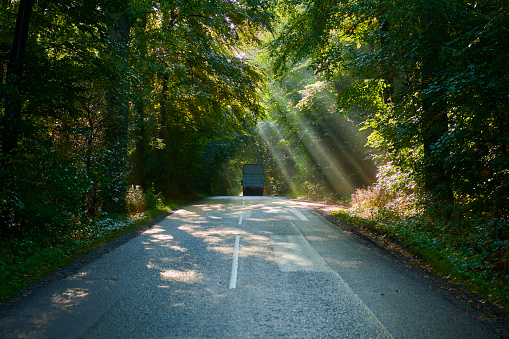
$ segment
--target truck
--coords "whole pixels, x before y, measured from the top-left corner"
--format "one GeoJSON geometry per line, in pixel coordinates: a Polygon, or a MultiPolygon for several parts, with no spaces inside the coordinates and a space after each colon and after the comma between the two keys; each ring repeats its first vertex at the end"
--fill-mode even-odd
{"type": "Polygon", "coordinates": [[[241,182],[242,188],[243,196],[263,196],[264,190],[264,164],[243,164],[243,177],[241,182]]]}

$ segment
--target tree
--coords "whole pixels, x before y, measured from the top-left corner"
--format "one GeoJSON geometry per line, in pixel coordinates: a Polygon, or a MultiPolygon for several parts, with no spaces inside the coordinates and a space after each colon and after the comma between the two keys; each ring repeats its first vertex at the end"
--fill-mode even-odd
{"type": "Polygon", "coordinates": [[[364,125],[373,129],[372,143],[384,151],[387,158],[395,163],[413,170],[425,190],[430,196],[463,204],[480,203],[487,196],[494,197],[499,211],[506,210],[496,197],[507,184],[506,152],[507,136],[501,129],[506,126],[507,66],[500,61],[507,56],[506,41],[493,35],[506,36],[504,28],[507,23],[507,3],[500,1],[479,4],[465,1],[414,1],[398,0],[376,1],[318,1],[311,0],[297,2],[281,1],[288,19],[285,27],[271,46],[276,74],[281,74],[308,55],[312,57],[314,70],[341,86],[336,106],[360,118],[364,125]],[[488,143],[471,142],[480,139],[488,143]]]}
{"type": "Polygon", "coordinates": [[[239,49],[244,43],[256,43],[256,31],[270,25],[269,3],[265,1],[173,1],[117,0],[97,1],[89,0],[0,2],[0,28],[1,99],[0,106],[2,179],[5,183],[0,189],[0,211],[2,215],[2,231],[28,235],[32,231],[58,235],[106,213],[123,211],[125,207],[125,193],[130,183],[149,189],[153,184],[155,190],[176,196],[203,186],[199,179],[207,148],[220,140],[232,140],[252,127],[263,111],[257,99],[262,77],[257,69],[244,60],[239,49]],[[28,14],[33,15],[16,29],[16,12],[28,14]],[[26,52],[13,56],[11,49],[23,52],[26,45],[26,52]]]}
{"type": "MultiPolygon", "coordinates": [[[[368,150],[363,147],[366,141],[366,133],[361,133],[351,120],[339,118],[339,114],[333,110],[337,88],[323,77],[315,75],[307,66],[311,63],[306,60],[300,63],[278,82],[269,83],[264,99],[269,115],[268,120],[260,124],[260,139],[267,150],[265,162],[271,176],[271,189],[278,194],[288,194],[313,196],[317,198],[334,197],[342,198],[347,197],[354,192],[356,188],[372,184],[374,180],[374,167],[372,161],[366,159],[368,150]]],[[[270,75],[271,61],[267,54],[259,53],[258,62],[266,67],[270,75]]]]}
{"type": "Polygon", "coordinates": [[[255,41],[255,31],[259,29],[258,25],[268,25],[270,17],[263,2],[246,4],[217,2],[185,1],[161,3],[147,14],[147,30],[138,32],[140,50],[144,49],[145,60],[130,60],[133,64],[140,65],[148,71],[140,72],[140,77],[155,82],[155,87],[148,84],[142,86],[155,89],[152,95],[157,102],[158,110],[151,103],[143,106],[154,113],[147,113],[158,122],[157,130],[147,131],[152,149],[145,149],[146,167],[146,176],[167,195],[191,189],[193,179],[199,172],[201,158],[208,142],[233,138],[244,129],[253,124],[262,113],[262,109],[258,102],[258,87],[262,79],[257,70],[243,59],[237,48],[248,39],[255,41]],[[147,68],[147,59],[151,64],[147,68]]]}
{"type": "MultiPolygon", "coordinates": [[[[83,72],[84,61],[93,54],[92,49],[100,33],[101,17],[93,11],[88,13],[90,21],[77,23],[75,19],[82,19],[83,9],[90,6],[75,7],[63,2],[57,4],[44,1],[22,1],[17,4],[8,4],[2,14],[2,33],[0,45],[4,46],[12,42],[14,52],[1,60],[2,68],[7,70],[1,84],[2,98],[0,113],[2,124],[2,177],[5,181],[2,186],[1,197],[2,232],[10,232],[29,227],[33,223],[33,228],[45,229],[60,223],[63,228],[80,221],[79,207],[84,203],[81,171],[65,155],[59,163],[57,159],[62,154],[57,145],[65,145],[61,138],[67,134],[67,123],[76,117],[76,107],[80,101],[78,93],[82,91],[85,79],[91,72],[83,72]],[[76,53],[76,45],[85,35],[90,39],[82,47],[81,53],[76,53]],[[10,14],[17,8],[18,16],[14,17],[10,14]]],[[[88,60],[89,70],[96,59],[92,57],[88,60]]]]}
{"type": "Polygon", "coordinates": [[[13,86],[10,90],[14,93],[7,100],[5,108],[5,112],[3,128],[2,151],[9,155],[16,147],[19,136],[19,132],[22,115],[22,94],[23,90],[21,87],[23,80],[23,68],[25,61],[24,59],[27,45],[30,22],[35,0],[21,0],[18,7],[18,13],[16,19],[16,23],[13,40],[7,67],[6,81],[9,86],[13,86]]]}

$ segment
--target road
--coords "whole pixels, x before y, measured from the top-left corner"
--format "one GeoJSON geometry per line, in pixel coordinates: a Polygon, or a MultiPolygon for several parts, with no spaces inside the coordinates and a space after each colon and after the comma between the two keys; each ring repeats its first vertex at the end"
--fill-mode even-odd
{"type": "Polygon", "coordinates": [[[489,325],[474,318],[465,310],[457,307],[441,292],[430,288],[429,281],[397,264],[382,252],[358,242],[314,212],[308,203],[284,198],[260,197],[217,197],[202,200],[178,210],[140,235],[89,264],[73,274],[43,287],[16,307],[0,312],[0,338],[272,338],[276,337],[305,338],[499,338],[489,325]]]}

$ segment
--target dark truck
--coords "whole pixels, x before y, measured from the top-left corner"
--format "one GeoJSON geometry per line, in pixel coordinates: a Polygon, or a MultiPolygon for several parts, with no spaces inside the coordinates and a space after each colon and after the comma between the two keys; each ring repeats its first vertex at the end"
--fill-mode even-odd
{"type": "Polygon", "coordinates": [[[263,196],[264,188],[264,164],[243,164],[243,173],[242,186],[243,196],[263,196]]]}

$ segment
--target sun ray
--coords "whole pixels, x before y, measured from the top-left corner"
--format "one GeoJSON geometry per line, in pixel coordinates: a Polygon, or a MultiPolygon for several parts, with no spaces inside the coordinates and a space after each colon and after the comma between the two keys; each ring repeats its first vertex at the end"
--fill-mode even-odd
{"type": "Polygon", "coordinates": [[[275,124],[266,121],[260,124],[264,126],[259,126],[260,135],[266,146],[269,153],[276,163],[282,175],[286,185],[290,188],[292,194],[297,194],[298,191],[295,185],[294,181],[289,173],[293,172],[289,167],[287,163],[281,156],[281,152],[288,154],[289,158],[295,159],[295,155],[288,145],[280,141],[284,140],[284,136],[275,124]],[[276,145],[272,144],[275,138],[278,142],[279,141],[276,145]],[[275,148],[281,148],[281,145],[283,150],[279,151],[275,148]]]}

